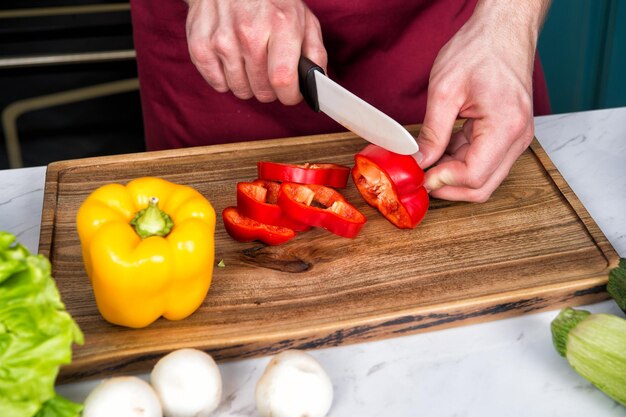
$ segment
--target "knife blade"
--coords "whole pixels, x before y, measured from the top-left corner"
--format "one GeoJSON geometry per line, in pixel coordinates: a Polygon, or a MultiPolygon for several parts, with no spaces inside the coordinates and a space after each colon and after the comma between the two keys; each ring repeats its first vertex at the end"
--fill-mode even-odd
{"type": "Polygon", "coordinates": [[[327,77],[322,68],[307,58],[301,56],[298,68],[300,90],[308,105],[316,112],[321,111],[349,130],[368,141],[395,153],[409,155],[418,152],[419,148],[413,136],[400,124],[384,113],[327,77]]]}

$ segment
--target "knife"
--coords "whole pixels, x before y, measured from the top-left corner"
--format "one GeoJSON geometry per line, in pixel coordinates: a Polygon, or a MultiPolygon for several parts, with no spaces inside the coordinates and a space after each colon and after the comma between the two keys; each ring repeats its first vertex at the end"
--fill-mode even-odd
{"type": "Polygon", "coordinates": [[[299,61],[298,69],[300,90],[307,104],[316,112],[321,111],[349,130],[368,141],[395,153],[408,155],[416,153],[419,149],[417,143],[413,137],[404,127],[387,115],[374,107],[327,77],[323,69],[307,58],[302,56],[299,61]]]}

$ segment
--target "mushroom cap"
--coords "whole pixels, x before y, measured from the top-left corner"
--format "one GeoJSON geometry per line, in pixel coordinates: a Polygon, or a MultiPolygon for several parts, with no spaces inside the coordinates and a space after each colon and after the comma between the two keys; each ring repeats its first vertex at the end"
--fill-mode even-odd
{"type": "Polygon", "coordinates": [[[109,378],[100,384],[89,394],[84,403],[84,407],[82,417],[162,417],[162,408],[156,393],[148,383],[136,377],[131,376],[109,378]]]}
{"type": "Polygon", "coordinates": [[[154,367],[151,374],[151,382],[161,401],[165,417],[207,417],[218,407],[222,396],[222,381],[220,371],[216,363],[210,355],[202,351],[194,349],[180,349],[172,352],[160,359],[154,367]]]}
{"type": "Polygon", "coordinates": [[[287,350],[275,356],[269,363],[264,373],[257,383],[256,392],[257,409],[261,417],[322,417],[326,415],[331,407],[333,396],[333,389],[332,382],[323,368],[312,356],[303,351],[295,350],[287,350]]]}

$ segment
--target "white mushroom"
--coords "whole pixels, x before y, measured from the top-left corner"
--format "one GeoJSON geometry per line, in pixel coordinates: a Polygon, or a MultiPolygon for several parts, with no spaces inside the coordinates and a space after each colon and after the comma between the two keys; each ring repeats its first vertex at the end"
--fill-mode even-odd
{"type": "Polygon", "coordinates": [[[257,409],[261,417],[322,417],[326,415],[331,407],[333,396],[333,389],[331,380],[320,364],[311,356],[303,351],[295,350],[288,350],[277,355],[271,360],[256,387],[256,399],[257,409]]]}
{"type": "Polygon", "coordinates": [[[181,349],[172,352],[160,359],[152,370],[151,377],[151,382],[161,401],[165,417],[207,417],[216,409],[220,402],[222,395],[222,383],[220,371],[212,357],[206,353],[195,349],[181,349]]]}
{"type": "Polygon", "coordinates": [[[85,401],[82,417],[162,417],[162,411],[160,402],[156,394],[150,385],[146,382],[136,377],[116,377],[104,381],[95,388],[87,397],[85,401]]]}

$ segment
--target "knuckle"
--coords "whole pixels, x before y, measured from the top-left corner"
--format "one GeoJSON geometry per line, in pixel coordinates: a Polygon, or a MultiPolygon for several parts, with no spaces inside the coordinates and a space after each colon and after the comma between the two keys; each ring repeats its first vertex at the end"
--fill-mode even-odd
{"type": "Polygon", "coordinates": [[[430,94],[429,100],[435,101],[437,103],[446,103],[451,101],[457,96],[455,84],[451,81],[445,78],[443,79],[435,80],[431,83],[432,87],[430,94]]]}
{"type": "Polygon", "coordinates": [[[207,82],[218,92],[223,93],[228,91],[229,89],[226,83],[212,79],[207,78],[207,82]]]}
{"type": "Polygon", "coordinates": [[[256,91],[255,96],[258,101],[262,103],[267,103],[272,102],[276,100],[276,96],[274,92],[270,90],[262,90],[257,92],[256,91]]]}
{"type": "Polygon", "coordinates": [[[206,42],[193,41],[189,43],[189,51],[192,62],[209,85],[219,92],[224,92],[229,90],[223,78],[220,61],[217,57],[211,50],[206,42]]]}
{"type": "Polygon", "coordinates": [[[225,92],[229,90],[228,86],[225,81],[222,74],[214,72],[210,72],[200,69],[199,71],[207,83],[214,89],[218,92],[225,92]]]}
{"type": "Polygon", "coordinates": [[[303,99],[299,96],[295,95],[287,97],[285,97],[281,98],[281,103],[287,106],[293,106],[299,103],[303,99]]]}
{"type": "Polygon", "coordinates": [[[521,136],[521,143],[523,148],[522,151],[529,147],[531,144],[534,138],[534,129],[531,127],[529,131],[521,136]]]}
{"type": "Polygon", "coordinates": [[[219,55],[223,56],[227,56],[231,54],[235,49],[235,41],[233,36],[228,33],[224,31],[216,31],[211,37],[210,43],[214,51],[219,55]]]}
{"type": "Polygon", "coordinates": [[[319,65],[324,68],[326,68],[328,61],[327,53],[324,47],[315,47],[310,50],[310,54],[313,58],[314,56],[314,61],[319,65]]]}
{"type": "Polygon", "coordinates": [[[251,91],[249,90],[237,90],[239,91],[232,90],[234,95],[238,98],[243,100],[247,100],[253,97],[253,95],[251,91]]]}
{"type": "Polygon", "coordinates": [[[241,25],[237,30],[237,38],[244,51],[245,50],[253,53],[257,51],[262,50],[262,43],[263,39],[258,29],[251,25],[241,25]]]}
{"type": "Polygon", "coordinates": [[[254,96],[251,90],[247,84],[242,82],[238,82],[231,85],[230,89],[234,95],[238,98],[243,99],[249,99],[254,96]]]}
{"type": "Polygon", "coordinates": [[[472,189],[477,190],[481,189],[486,183],[490,176],[485,172],[470,172],[466,178],[465,183],[468,187],[472,189]]]}
{"type": "Polygon", "coordinates": [[[276,11],[272,17],[272,25],[291,25],[299,23],[304,16],[304,11],[302,8],[303,4],[299,4],[296,8],[284,7],[279,7],[276,11]]]}
{"type": "Polygon", "coordinates": [[[274,88],[284,88],[289,87],[297,83],[297,74],[295,70],[283,65],[279,66],[271,72],[269,77],[270,83],[274,88]]]}
{"type": "Polygon", "coordinates": [[[189,51],[192,61],[195,65],[202,66],[206,66],[212,64],[215,60],[214,55],[208,43],[203,40],[195,39],[189,41],[189,51]]]}
{"type": "Polygon", "coordinates": [[[521,137],[528,129],[529,124],[531,120],[529,113],[525,111],[521,110],[513,113],[508,118],[509,131],[516,137],[521,137]]]}
{"type": "Polygon", "coordinates": [[[439,142],[437,133],[431,127],[427,125],[423,125],[420,130],[419,137],[420,146],[426,143],[431,145],[435,145],[439,142]]]}
{"type": "Polygon", "coordinates": [[[304,21],[303,26],[305,27],[305,31],[309,31],[310,33],[320,37],[322,32],[321,25],[317,17],[311,12],[307,9],[304,14],[304,21]]]}
{"type": "MultiPolygon", "coordinates": [[[[509,110],[506,115],[507,125],[510,133],[516,137],[520,137],[528,131],[529,126],[533,124],[532,105],[532,99],[526,94],[520,94],[517,98],[515,105],[510,106],[509,110]]],[[[493,104],[497,105],[499,104],[495,103],[493,104]]]]}
{"type": "Polygon", "coordinates": [[[305,11],[305,22],[311,25],[316,29],[321,32],[321,25],[316,15],[309,10],[307,8],[305,11]]]}
{"type": "Polygon", "coordinates": [[[481,189],[474,192],[470,198],[470,202],[479,203],[484,203],[488,201],[491,196],[493,191],[491,190],[485,190],[481,189]]]}

